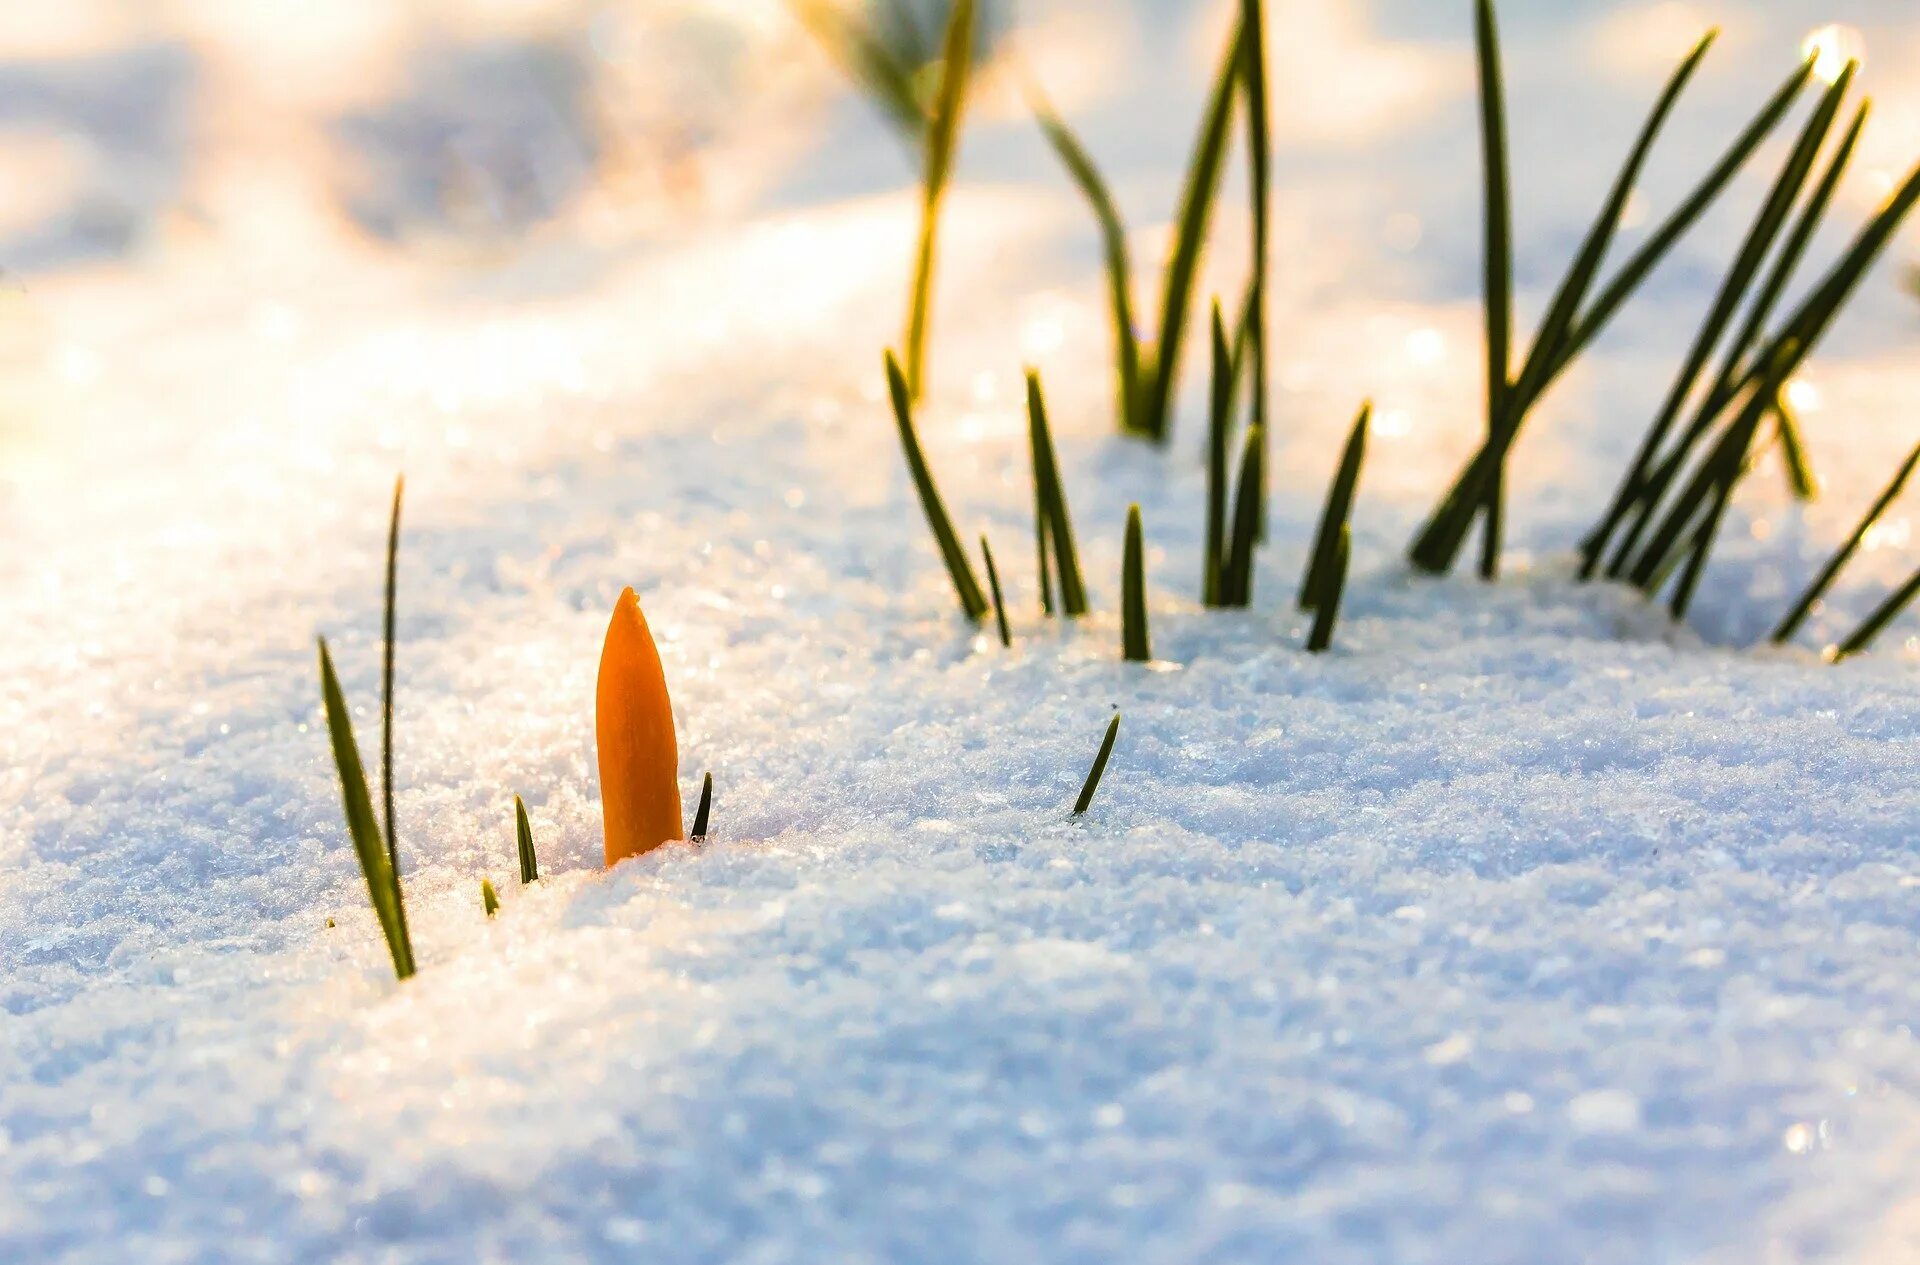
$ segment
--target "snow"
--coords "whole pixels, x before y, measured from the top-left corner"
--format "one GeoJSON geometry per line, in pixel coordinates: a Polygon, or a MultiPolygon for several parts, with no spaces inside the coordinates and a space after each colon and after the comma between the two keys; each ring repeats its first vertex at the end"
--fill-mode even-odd
{"type": "MultiPolygon", "coordinates": [[[[1833,669],[1816,655],[1914,565],[1908,500],[1794,650],[1751,650],[1914,441],[1916,311],[1884,268],[1802,386],[1825,499],[1795,508],[1772,467],[1749,483],[1683,630],[1624,590],[1572,583],[1567,552],[1611,489],[1739,224],[1717,216],[1549,405],[1517,455],[1507,579],[1413,579],[1400,550],[1475,432],[1478,236],[1465,13],[1430,4],[1274,5],[1277,43],[1338,48],[1357,110],[1303,110],[1281,128],[1275,521],[1247,615],[1197,608],[1202,473],[1193,403],[1166,454],[1111,438],[1106,334],[1092,227],[1014,107],[989,90],[952,204],[924,436],[961,528],[991,534],[1014,609],[1014,651],[960,625],[881,402],[880,350],[897,332],[915,208],[897,147],[770,7],[677,1],[644,10],[555,7],[526,28],[483,4],[459,41],[345,5],[310,67],[292,30],[237,5],[134,32],[117,9],[0,68],[0,87],[66,74],[161,131],[188,117],[172,193],[137,171],[132,236],[91,233],[85,190],[0,248],[19,283],[0,302],[0,963],[0,1260],[703,1261],[1902,1262],[1917,1251],[1920,643],[1911,614],[1867,658],[1833,669]],[[676,697],[688,793],[715,771],[714,837],[601,872],[591,675],[613,597],[629,583],[643,596],[676,697]],[[398,826],[421,975],[395,985],[345,834],[321,720],[312,637],[327,634],[372,750],[385,496],[404,468],[398,826]],[[1044,371],[1096,614],[1069,630],[1036,613],[1019,366],[1044,371]],[[1341,437],[1366,395],[1380,408],[1335,653],[1311,658],[1291,600],[1341,437]],[[480,119],[498,215],[442,204],[443,159],[400,161],[450,119],[480,119]],[[1124,512],[1146,515],[1156,672],[1119,662],[1118,576],[1124,512]],[[1067,814],[1114,706],[1122,735],[1093,812],[1067,814]],[[544,879],[514,885],[512,795],[527,798],[544,879]],[[614,74],[611,46],[674,70],[674,94],[614,74]],[[593,84],[525,78],[550,56],[593,84]],[[605,125],[559,156],[542,137],[605,125]]],[[[1508,6],[1524,311],[1536,311],[1674,50],[1713,19],[1729,30],[1650,182],[1652,207],[1781,75],[1815,16],[1861,29],[1878,116],[1845,206],[1857,218],[1920,149],[1920,27],[1900,0],[1846,0],[1819,16],[1778,4],[1508,6]]],[[[1022,48],[1111,163],[1144,260],[1154,260],[1223,11],[1036,5],[1022,48]],[[1081,35],[1118,70],[1074,77],[1081,35]]],[[[1219,277],[1238,266],[1238,203],[1222,221],[1219,277]]]]}

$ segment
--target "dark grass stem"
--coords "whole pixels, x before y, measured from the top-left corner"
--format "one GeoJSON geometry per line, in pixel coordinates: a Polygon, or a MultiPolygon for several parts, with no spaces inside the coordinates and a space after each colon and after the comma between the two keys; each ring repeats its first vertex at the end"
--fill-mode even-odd
{"type": "MultiPolygon", "coordinates": [[[[1259,429],[1264,442],[1271,442],[1268,411],[1268,380],[1267,303],[1271,248],[1272,141],[1266,51],[1266,29],[1263,0],[1241,0],[1241,73],[1248,127],[1248,173],[1253,277],[1249,285],[1241,324],[1250,345],[1250,422],[1259,429]]],[[[1258,519],[1264,541],[1269,490],[1263,479],[1258,519]]],[[[1263,453],[1263,475],[1270,478],[1272,465],[1269,453],[1263,453]]]]}
{"type": "Polygon", "coordinates": [[[488,918],[492,918],[497,915],[500,905],[496,891],[489,878],[482,878],[481,892],[484,915],[488,918]]]}
{"type": "Polygon", "coordinates": [[[1142,519],[1139,504],[1132,504],[1128,512],[1125,537],[1122,581],[1123,657],[1128,662],[1146,663],[1152,660],[1151,642],[1148,620],[1142,519]]]}
{"type": "Polygon", "coordinates": [[[1829,652],[1827,657],[1834,662],[1839,662],[1865,652],[1885,628],[1893,622],[1920,593],[1920,571],[1916,571],[1901,588],[1897,590],[1849,637],[1829,652]]]}
{"type": "MultiPolygon", "coordinates": [[[[1488,443],[1497,437],[1510,386],[1513,303],[1510,166],[1506,118],[1504,80],[1493,0],[1478,0],[1476,7],[1476,41],[1483,164],[1483,298],[1487,360],[1486,381],[1488,443]]],[[[1503,522],[1504,478],[1496,476],[1483,526],[1481,577],[1492,580],[1497,574],[1503,522]]],[[[1314,591],[1311,582],[1302,592],[1303,601],[1314,591]]]]}
{"type": "Polygon", "coordinates": [[[1011,648],[1012,641],[1002,588],[988,538],[983,534],[980,541],[998,632],[1003,648],[1011,648]]]}
{"type": "Polygon", "coordinates": [[[1091,807],[1115,745],[1121,722],[1121,714],[1116,712],[1111,721],[1076,802],[1072,815],[1077,817],[1085,814],[1091,807]]]}
{"type": "Polygon", "coordinates": [[[1794,636],[1831,589],[1840,574],[1860,549],[1868,533],[1901,494],[1920,459],[1920,447],[1916,447],[1898,470],[1890,484],[1870,507],[1846,540],[1808,587],[1769,638],[1775,644],[1784,644],[1794,636]]]}
{"type": "Polygon", "coordinates": [[[970,621],[979,623],[990,607],[971,569],[932,476],[914,426],[910,393],[899,363],[890,350],[884,358],[890,397],[903,449],[923,510],[947,568],[963,611],[970,621]]]}
{"type": "Polygon", "coordinates": [[[1234,373],[1220,308],[1217,300],[1212,308],[1211,331],[1212,370],[1207,455],[1207,493],[1202,602],[1208,607],[1221,606],[1221,588],[1226,559],[1227,504],[1234,373]]]}
{"type": "Polygon", "coordinates": [[[539,879],[538,863],[530,820],[522,798],[516,794],[514,798],[516,826],[516,838],[520,880],[523,885],[531,884],[539,879]]]}
{"type": "Polygon", "coordinates": [[[1052,546],[1055,578],[1058,582],[1060,608],[1068,618],[1084,616],[1090,608],[1079,562],[1073,528],[1052,436],[1040,380],[1036,371],[1027,371],[1030,453],[1037,496],[1046,539],[1052,546]]]}

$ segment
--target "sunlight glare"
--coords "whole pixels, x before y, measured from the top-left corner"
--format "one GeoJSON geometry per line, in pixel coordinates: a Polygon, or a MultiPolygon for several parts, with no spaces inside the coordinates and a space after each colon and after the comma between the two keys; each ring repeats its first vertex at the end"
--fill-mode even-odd
{"type": "Polygon", "coordinates": [[[1814,74],[1828,84],[1836,82],[1849,62],[1864,62],[1864,38],[1856,28],[1836,23],[1821,27],[1808,34],[1802,45],[1802,56],[1815,58],[1814,74]]]}

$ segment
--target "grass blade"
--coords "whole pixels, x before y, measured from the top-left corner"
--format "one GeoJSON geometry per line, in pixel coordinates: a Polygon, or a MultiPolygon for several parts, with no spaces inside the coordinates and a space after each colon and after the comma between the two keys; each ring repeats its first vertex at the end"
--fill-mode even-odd
{"type": "Polygon", "coordinates": [[[1149,663],[1152,658],[1145,585],[1143,530],[1139,504],[1132,504],[1129,509],[1125,536],[1122,584],[1123,658],[1129,662],[1149,663]]]}
{"type": "Polygon", "coordinates": [[[1343,524],[1340,529],[1324,592],[1317,605],[1306,648],[1309,653],[1323,653],[1331,648],[1333,636],[1339,613],[1350,563],[1351,537],[1350,528],[1343,524]]]}
{"type": "Polygon", "coordinates": [[[1896,473],[1892,481],[1877,500],[1872,504],[1848,538],[1810,585],[1771,635],[1773,644],[1783,644],[1791,639],[1830,589],[1843,569],[1859,550],[1867,534],[1899,496],[1920,460],[1920,447],[1916,447],[1896,473]]]}
{"type": "Polygon", "coordinates": [[[1819,498],[1819,483],[1806,448],[1802,430],[1796,414],[1787,401],[1787,393],[1783,392],[1773,405],[1777,437],[1781,447],[1790,493],[1799,503],[1810,504],[1819,498]]]}
{"type": "Polygon", "coordinates": [[[1916,571],[1912,577],[1871,614],[1857,631],[1827,654],[1831,662],[1839,662],[1865,651],[1886,627],[1893,622],[1920,593],[1920,571],[1916,571]]]}
{"type": "Polygon", "coordinates": [[[1208,442],[1207,508],[1202,601],[1208,608],[1221,605],[1221,584],[1225,564],[1228,469],[1234,375],[1220,307],[1217,301],[1213,304],[1211,324],[1212,382],[1208,442]]]}
{"type": "Polygon", "coordinates": [[[897,360],[890,351],[884,356],[890,396],[900,437],[911,475],[928,522],[945,562],[963,610],[969,620],[978,623],[988,611],[988,602],[971,570],[928,466],[913,423],[910,392],[897,360]]]}
{"type": "Polygon", "coordinates": [[[1304,611],[1315,610],[1325,601],[1334,584],[1341,532],[1349,525],[1359,477],[1364,460],[1372,406],[1370,401],[1363,405],[1350,433],[1340,464],[1330,485],[1309,563],[1298,597],[1299,608],[1304,611]]]}
{"type": "Polygon", "coordinates": [[[1142,384],[1140,343],[1137,337],[1131,295],[1131,268],[1125,228],[1110,190],[1077,137],[1036,88],[1029,87],[1029,102],[1040,128],[1093,211],[1102,235],[1117,367],[1116,409],[1118,429],[1123,433],[1136,432],[1139,426],[1139,392],[1142,384]]]}
{"type": "Polygon", "coordinates": [[[1038,583],[1043,614],[1051,618],[1055,611],[1049,554],[1050,546],[1045,505],[1039,498],[1039,489],[1036,481],[1036,534],[1038,583]]]}
{"type": "Polygon", "coordinates": [[[404,980],[416,973],[400,886],[391,866],[373,808],[350,717],[324,637],[318,643],[319,664],[328,730],[343,798],[343,805],[349,834],[362,869],[370,899],[388,945],[397,978],[404,980]]]}
{"type": "Polygon", "coordinates": [[[1090,808],[1108,763],[1116,741],[1121,719],[1120,713],[1116,712],[1107,728],[1104,738],[1073,809],[1073,816],[1083,816],[1090,808]]]}
{"type": "MultiPolygon", "coordinates": [[[[1268,361],[1266,305],[1270,264],[1271,134],[1263,0],[1241,0],[1242,83],[1248,120],[1248,175],[1252,237],[1253,272],[1241,324],[1250,342],[1251,372],[1251,424],[1259,428],[1264,442],[1270,442],[1267,393],[1268,361]]],[[[1267,486],[1263,481],[1258,519],[1265,540],[1267,486]]],[[[1263,473],[1271,470],[1270,454],[1263,453],[1263,473]]]]}
{"type": "Polygon", "coordinates": [[[1236,498],[1232,535],[1221,587],[1221,607],[1243,609],[1251,605],[1253,590],[1253,564],[1259,536],[1259,488],[1263,479],[1263,446],[1258,427],[1249,428],[1243,448],[1236,498]]]}
{"type": "Polygon", "coordinates": [[[692,828],[689,833],[689,841],[694,842],[704,842],[709,832],[710,816],[713,794],[713,776],[709,770],[704,774],[701,794],[692,828]]]}
{"type": "Polygon", "coordinates": [[[1245,28],[1237,24],[1233,40],[1216,79],[1189,170],[1176,222],[1176,237],[1166,270],[1157,337],[1144,361],[1149,380],[1138,431],[1162,444],[1170,437],[1171,412],[1188,315],[1207,228],[1220,185],[1230,129],[1234,89],[1240,77],[1245,28]]]}
{"type": "Polygon", "coordinates": [[[481,893],[484,913],[487,918],[492,918],[497,915],[500,906],[496,890],[489,879],[483,878],[481,885],[481,893]]]}
{"type": "Polygon", "coordinates": [[[524,886],[539,879],[538,866],[530,820],[521,797],[516,795],[514,799],[516,822],[516,835],[520,880],[524,886]]]}
{"type": "Polygon", "coordinates": [[[1003,648],[1011,648],[1012,642],[1002,589],[988,539],[983,533],[980,540],[998,631],[1003,648]]]}
{"type": "MultiPolygon", "coordinates": [[[[1483,163],[1484,240],[1483,245],[1483,303],[1485,316],[1487,421],[1489,442],[1498,431],[1510,384],[1513,293],[1511,222],[1512,218],[1504,82],[1496,17],[1492,0],[1476,0],[1476,40],[1483,163]]],[[[1491,580],[1497,572],[1503,526],[1504,480],[1497,475],[1483,524],[1482,577],[1491,580]]],[[[1302,591],[1303,604],[1317,591],[1311,584],[1302,591]]]]}
{"type": "Polygon", "coordinates": [[[1030,451],[1047,538],[1052,543],[1062,611],[1071,619],[1086,615],[1089,607],[1069,512],[1038,374],[1030,369],[1027,376],[1030,451]]]}
{"type": "Polygon", "coordinates": [[[386,555],[383,632],[382,711],[382,791],[386,846],[390,868],[398,875],[396,823],[394,811],[393,734],[396,620],[397,558],[404,476],[396,477],[386,555]]]}
{"type": "Polygon", "coordinates": [[[906,338],[907,376],[910,398],[918,399],[925,389],[925,354],[940,207],[951,170],[961,123],[974,48],[975,0],[953,0],[944,42],[941,83],[929,122],[926,141],[922,212],[906,338]]]}

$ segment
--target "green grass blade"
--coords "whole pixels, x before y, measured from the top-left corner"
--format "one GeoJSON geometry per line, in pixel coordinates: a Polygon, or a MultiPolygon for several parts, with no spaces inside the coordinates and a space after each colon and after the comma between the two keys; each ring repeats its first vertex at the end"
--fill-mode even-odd
{"type": "Polygon", "coordinates": [[[1030,104],[1040,128],[1092,210],[1099,225],[1103,242],[1116,356],[1116,408],[1118,428],[1123,433],[1136,433],[1139,422],[1139,393],[1142,385],[1141,350],[1136,332],[1131,293],[1131,267],[1124,224],[1109,189],[1086,150],[1061,117],[1035,89],[1029,89],[1030,104]]]}
{"type": "Polygon", "coordinates": [[[1867,534],[1900,495],[1920,460],[1920,447],[1916,447],[1896,473],[1892,481],[1867,511],[1851,534],[1809,586],[1771,635],[1773,644],[1783,644],[1791,639],[1830,589],[1842,571],[1860,549],[1867,534]]]}
{"type": "Polygon", "coordinates": [[[1011,648],[1012,642],[1003,593],[988,538],[983,534],[980,540],[997,627],[1003,648],[1011,648]]]}
{"type": "Polygon", "coordinates": [[[1232,44],[1218,74],[1191,162],[1176,222],[1176,237],[1166,270],[1157,337],[1145,362],[1150,366],[1148,390],[1143,402],[1144,416],[1138,429],[1158,443],[1169,439],[1172,409],[1182,346],[1207,228],[1220,185],[1227,148],[1236,83],[1239,79],[1245,29],[1237,24],[1232,44]]]}
{"type": "Polygon", "coordinates": [[[988,603],[970,567],[932,476],[913,423],[910,393],[898,362],[890,350],[884,357],[890,396],[899,434],[912,478],[931,530],[945,562],[963,610],[969,620],[978,623],[988,611],[988,603]]]}
{"type": "Polygon", "coordinates": [[[317,646],[328,730],[341,789],[348,831],[362,869],[371,902],[386,939],[397,978],[408,979],[415,971],[401,888],[391,866],[373,809],[350,717],[324,637],[317,646]]]}
{"type": "Polygon", "coordinates": [[[907,377],[910,397],[917,400],[925,389],[925,355],[940,208],[952,166],[964,108],[974,46],[975,0],[953,0],[946,32],[942,58],[942,78],[927,132],[922,212],[906,337],[907,377]]]}
{"type": "Polygon", "coordinates": [[[1351,528],[1343,524],[1340,529],[1324,593],[1316,608],[1306,648],[1309,653],[1323,653],[1331,648],[1335,628],[1337,623],[1350,563],[1351,528]]]}
{"type": "Polygon", "coordinates": [[[1298,597],[1299,608],[1304,611],[1315,610],[1326,600],[1333,587],[1341,532],[1350,522],[1358,482],[1364,460],[1372,406],[1369,402],[1363,405],[1352,428],[1325,502],[1309,563],[1298,597]]]}
{"type": "Polygon", "coordinates": [[[1789,490],[1794,499],[1804,504],[1812,503],[1819,498],[1819,484],[1806,448],[1803,432],[1796,415],[1784,394],[1774,402],[1773,413],[1776,424],[1776,434],[1781,447],[1789,490]]]}
{"type": "Polygon", "coordinates": [[[1045,504],[1039,497],[1039,487],[1036,479],[1036,534],[1038,583],[1043,615],[1050,617],[1056,612],[1051,578],[1050,545],[1045,504]]]}
{"type": "Polygon", "coordinates": [[[1220,605],[1222,573],[1225,565],[1228,470],[1234,376],[1220,307],[1217,301],[1213,304],[1211,321],[1212,381],[1208,439],[1208,469],[1203,591],[1203,604],[1211,608],[1220,605]]]}
{"type": "Polygon", "coordinates": [[[1069,512],[1038,374],[1030,369],[1027,375],[1030,451],[1046,524],[1047,536],[1053,546],[1056,576],[1059,582],[1061,608],[1066,616],[1074,618],[1087,614],[1089,606],[1069,512]]]}
{"type": "Polygon", "coordinates": [[[709,833],[711,811],[713,796],[713,775],[708,770],[703,777],[702,789],[693,825],[688,837],[691,842],[703,842],[709,833]]]}
{"type": "MultiPolygon", "coordinates": [[[[1489,442],[1498,431],[1510,386],[1513,306],[1511,200],[1504,83],[1497,23],[1492,0],[1476,0],[1476,41],[1483,164],[1483,303],[1485,319],[1487,418],[1489,442]]],[[[1503,527],[1504,479],[1497,473],[1483,521],[1482,578],[1496,577],[1503,527]]],[[[1302,590],[1303,601],[1311,596],[1309,590],[1302,590]]]]}
{"type": "Polygon", "coordinates": [[[1263,443],[1257,427],[1250,427],[1244,443],[1237,489],[1232,534],[1221,587],[1221,607],[1242,609],[1251,605],[1253,593],[1253,567],[1259,532],[1259,490],[1263,477],[1263,443]]]}
{"type": "Polygon", "coordinates": [[[1920,593],[1920,571],[1916,571],[1914,575],[1871,614],[1858,630],[1829,653],[1830,661],[1838,662],[1864,652],[1887,626],[1891,624],[1920,593]]]}
{"type": "Polygon", "coordinates": [[[1139,504],[1129,507],[1126,527],[1122,581],[1123,657],[1128,662],[1150,662],[1152,658],[1145,581],[1143,529],[1139,504]]]}
{"type": "Polygon", "coordinates": [[[1085,814],[1090,808],[1108,763],[1116,741],[1121,719],[1120,713],[1116,712],[1107,728],[1104,738],[1077,800],[1072,815],[1077,817],[1085,814]]]}
{"type": "MultiPolygon", "coordinates": [[[[1266,301],[1269,290],[1272,145],[1266,49],[1266,27],[1262,0],[1241,0],[1242,83],[1248,121],[1248,165],[1253,274],[1242,322],[1251,342],[1251,422],[1269,438],[1267,389],[1268,379],[1266,301]]],[[[1264,529],[1266,488],[1263,484],[1260,521],[1264,529]]],[[[1271,469],[1263,454],[1263,469],[1271,469]]]]}
{"type": "Polygon", "coordinates": [[[397,577],[397,559],[404,477],[396,478],[393,496],[386,559],[383,630],[382,711],[382,739],[381,750],[383,817],[385,828],[385,841],[390,868],[398,875],[396,824],[394,810],[394,781],[393,736],[397,577]]]}
{"type": "Polygon", "coordinates": [[[492,918],[497,915],[500,906],[496,890],[489,879],[483,878],[481,885],[481,893],[484,913],[487,918],[492,918]]]}
{"type": "Polygon", "coordinates": [[[1825,95],[1807,123],[1748,232],[1667,395],[1600,524],[1583,545],[1582,578],[1591,577],[1614,530],[1645,490],[1647,473],[1665,445],[1688,400],[1696,394],[1700,377],[1741,307],[1805,185],[1851,81],[1853,66],[1849,66],[1825,95]]]}
{"type": "Polygon", "coordinates": [[[539,879],[538,864],[530,820],[523,801],[517,794],[514,798],[516,825],[516,837],[520,879],[523,885],[531,884],[539,879]]]}

